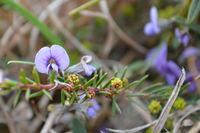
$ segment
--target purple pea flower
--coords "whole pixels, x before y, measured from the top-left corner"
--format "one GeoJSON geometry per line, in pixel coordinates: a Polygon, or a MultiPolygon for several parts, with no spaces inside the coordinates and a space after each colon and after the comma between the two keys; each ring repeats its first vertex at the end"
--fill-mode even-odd
{"type": "Polygon", "coordinates": [[[70,67],[69,66],[68,72],[71,73],[82,73],[83,75],[90,76],[93,74],[96,69],[95,67],[89,64],[92,60],[92,57],[90,56],[83,56],[80,61],[80,63],[74,65],[70,67]]]}
{"type": "Polygon", "coordinates": [[[187,33],[182,33],[177,27],[175,30],[175,34],[179,42],[183,44],[185,46],[187,46],[189,44],[190,40],[190,35],[187,33]]]}
{"type": "Polygon", "coordinates": [[[190,47],[186,48],[183,52],[182,51],[181,58],[184,59],[190,56],[194,56],[199,55],[200,51],[200,50],[194,47],[190,47]]]}
{"type": "Polygon", "coordinates": [[[69,57],[64,48],[58,45],[53,45],[49,48],[50,47],[44,47],[39,50],[35,57],[35,65],[38,72],[48,74],[50,71],[54,70],[58,73],[59,70],[65,70],[69,65],[70,61],[69,57]]]}
{"type": "Polygon", "coordinates": [[[144,29],[144,33],[147,35],[152,36],[150,35],[155,35],[160,33],[161,29],[158,24],[158,12],[156,7],[152,7],[150,10],[150,23],[149,21],[146,25],[145,23],[144,29]]]}
{"type": "Polygon", "coordinates": [[[100,110],[100,106],[97,102],[97,101],[93,99],[89,101],[91,104],[88,108],[87,111],[87,115],[92,118],[94,118],[96,115],[98,110],[100,110]]]}
{"type": "Polygon", "coordinates": [[[164,65],[163,72],[165,74],[163,74],[165,77],[169,85],[174,85],[175,84],[177,79],[179,78],[181,74],[181,70],[179,66],[174,62],[172,61],[168,61],[166,65],[165,67],[164,65]]]}
{"type": "Polygon", "coordinates": [[[196,91],[197,87],[195,82],[194,79],[195,75],[194,75],[190,73],[188,74],[187,74],[186,78],[186,82],[190,82],[190,86],[188,87],[188,91],[192,92],[196,91]]]}
{"type": "Polygon", "coordinates": [[[90,63],[92,61],[92,57],[90,56],[83,56],[81,59],[81,63],[83,67],[84,71],[83,70],[83,74],[87,76],[91,76],[92,74],[96,69],[95,67],[87,63],[90,63]]]}
{"type": "Polygon", "coordinates": [[[165,44],[163,45],[159,48],[155,48],[147,54],[147,60],[148,62],[152,62],[152,65],[157,71],[158,72],[163,76],[165,77],[169,85],[174,85],[176,81],[179,77],[181,74],[181,70],[175,62],[171,61],[167,61],[167,45],[165,44]]]}
{"type": "MultiPolygon", "coordinates": [[[[91,99],[87,102],[89,103],[89,107],[87,109],[86,113],[89,117],[94,118],[96,115],[98,110],[99,111],[100,110],[100,106],[95,99],[91,99]]],[[[78,97],[81,99],[77,102],[80,103],[82,99],[87,95],[84,94],[78,97]]]]}

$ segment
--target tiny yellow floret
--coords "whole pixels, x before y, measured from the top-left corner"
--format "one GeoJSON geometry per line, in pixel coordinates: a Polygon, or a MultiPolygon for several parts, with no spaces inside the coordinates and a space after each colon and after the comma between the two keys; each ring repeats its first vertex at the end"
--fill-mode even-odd
{"type": "Polygon", "coordinates": [[[185,108],[186,104],[185,100],[182,98],[177,98],[174,103],[173,106],[174,109],[177,110],[183,110],[185,108]]]}
{"type": "Polygon", "coordinates": [[[70,74],[68,77],[68,78],[72,83],[77,84],[79,83],[79,77],[78,76],[74,74],[70,74]]]}
{"type": "Polygon", "coordinates": [[[123,86],[123,81],[122,80],[118,78],[114,78],[111,82],[111,86],[117,89],[121,89],[123,86]]]}
{"type": "Polygon", "coordinates": [[[148,107],[149,111],[153,114],[157,114],[161,111],[162,107],[159,101],[154,100],[152,101],[151,102],[148,107]]]}

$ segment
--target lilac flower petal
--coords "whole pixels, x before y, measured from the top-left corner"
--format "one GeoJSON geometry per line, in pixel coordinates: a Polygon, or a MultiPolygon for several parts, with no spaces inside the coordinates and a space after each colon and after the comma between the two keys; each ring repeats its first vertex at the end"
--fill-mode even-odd
{"type": "Polygon", "coordinates": [[[56,64],[52,64],[51,66],[53,70],[55,70],[58,74],[58,66],[56,64]]]}
{"type": "Polygon", "coordinates": [[[158,72],[162,72],[163,71],[163,67],[166,65],[167,61],[167,45],[165,44],[161,46],[161,49],[160,47],[158,54],[157,52],[157,56],[156,59],[155,59],[153,64],[155,68],[156,68],[158,72]]]}
{"type": "Polygon", "coordinates": [[[188,73],[186,77],[186,82],[189,82],[190,84],[189,88],[188,86],[188,91],[189,91],[193,92],[197,90],[197,87],[195,82],[193,78],[195,78],[193,77],[195,76],[190,73],[188,73]]]}
{"type": "Polygon", "coordinates": [[[153,24],[157,25],[158,19],[158,12],[156,7],[155,6],[151,8],[150,11],[150,19],[153,24]]]}
{"type": "Polygon", "coordinates": [[[166,79],[169,85],[174,85],[176,81],[176,77],[175,76],[171,74],[167,74],[166,77],[166,79]]]}
{"type": "Polygon", "coordinates": [[[147,23],[144,27],[144,33],[147,35],[152,36],[150,35],[155,35],[157,33],[155,33],[153,24],[151,22],[147,23]]]}
{"type": "Polygon", "coordinates": [[[51,49],[51,55],[52,57],[55,61],[58,66],[61,70],[65,70],[69,65],[70,61],[69,57],[65,50],[65,49],[58,45],[52,45],[50,49],[51,49]]]}
{"type": "Polygon", "coordinates": [[[188,91],[189,91],[193,92],[197,90],[197,86],[196,86],[195,82],[190,82],[190,86],[188,87],[188,91]]]}
{"type": "Polygon", "coordinates": [[[89,101],[93,103],[93,105],[91,107],[95,109],[96,111],[100,110],[100,106],[97,102],[97,101],[93,99],[89,101]]]}
{"type": "Polygon", "coordinates": [[[180,42],[181,42],[181,38],[182,34],[178,28],[175,29],[175,34],[177,38],[179,41],[180,42]]]}
{"type": "Polygon", "coordinates": [[[178,78],[181,74],[181,70],[179,66],[174,62],[172,61],[168,61],[167,66],[167,72],[170,73],[174,75],[178,78]]]}
{"type": "Polygon", "coordinates": [[[38,51],[38,52],[35,57],[35,64],[37,71],[41,73],[45,73],[48,74],[47,68],[49,59],[51,58],[51,54],[50,49],[49,47],[44,47],[42,48],[38,51]]]}
{"type": "Polygon", "coordinates": [[[190,56],[195,56],[199,54],[200,52],[200,50],[194,47],[188,47],[188,48],[184,50],[181,56],[182,59],[188,58],[190,56]]]}
{"type": "Polygon", "coordinates": [[[91,76],[92,74],[96,69],[94,66],[87,64],[88,63],[92,61],[92,57],[90,56],[83,56],[81,59],[81,63],[83,67],[84,71],[83,74],[85,74],[87,76],[91,76]]]}
{"type": "Polygon", "coordinates": [[[96,69],[95,67],[89,64],[84,65],[86,66],[82,66],[84,67],[84,71],[83,74],[87,76],[91,76],[94,72],[96,69]]]}
{"type": "Polygon", "coordinates": [[[84,61],[86,63],[90,63],[92,60],[92,56],[90,56],[86,55],[88,56],[83,56],[81,59],[81,61],[84,61]]]}
{"type": "Polygon", "coordinates": [[[187,34],[185,34],[182,39],[182,44],[183,42],[184,46],[187,46],[189,44],[190,40],[190,36],[187,34]]]}
{"type": "Polygon", "coordinates": [[[94,108],[90,107],[87,109],[87,115],[92,118],[94,118],[96,115],[96,110],[94,108]]]}

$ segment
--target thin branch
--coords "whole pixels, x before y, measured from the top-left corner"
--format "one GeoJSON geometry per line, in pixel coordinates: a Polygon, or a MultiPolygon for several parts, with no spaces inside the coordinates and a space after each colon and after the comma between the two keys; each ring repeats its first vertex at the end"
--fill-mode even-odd
{"type": "Polygon", "coordinates": [[[107,19],[112,28],[120,38],[121,39],[125,42],[130,46],[135,49],[139,52],[143,54],[145,54],[147,50],[147,49],[137,42],[132,39],[123,32],[125,31],[121,30],[121,29],[114,20],[111,15],[109,11],[109,10],[106,0],[101,0],[100,5],[101,9],[103,12],[107,17],[107,19]]]}
{"type": "Polygon", "coordinates": [[[180,89],[184,82],[186,77],[186,74],[184,69],[182,69],[182,73],[178,81],[177,80],[176,86],[175,86],[173,91],[164,108],[161,113],[161,115],[160,115],[157,123],[156,124],[154,130],[153,128],[153,133],[160,133],[168,117],[170,111],[173,105],[173,104],[177,97],[179,93],[180,89]]]}
{"type": "Polygon", "coordinates": [[[50,131],[53,124],[54,120],[57,115],[58,114],[54,111],[50,113],[47,120],[46,120],[45,124],[42,129],[40,133],[48,133],[50,131]]]}
{"type": "Polygon", "coordinates": [[[182,116],[178,122],[177,121],[174,127],[173,132],[173,133],[177,133],[181,123],[186,117],[195,112],[199,110],[200,110],[200,105],[196,106],[198,107],[193,108],[189,111],[183,116],[182,116]]]}
{"type": "Polygon", "coordinates": [[[117,133],[135,133],[142,130],[154,125],[158,122],[158,120],[154,120],[156,121],[153,121],[145,125],[140,126],[132,129],[124,130],[120,130],[107,128],[108,130],[109,131],[117,133]]]}

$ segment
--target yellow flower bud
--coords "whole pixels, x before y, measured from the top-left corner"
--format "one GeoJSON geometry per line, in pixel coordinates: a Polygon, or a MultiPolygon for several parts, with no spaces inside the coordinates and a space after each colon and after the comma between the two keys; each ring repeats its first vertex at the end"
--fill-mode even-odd
{"type": "Polygon", "coordinates": [[[167,129],[173,129],[173,119],[167,119],[166,123],[165,124],[167,129]]]}
{"type": "Polygon", "coordinates": [[[117,89],[121,89],[123,86],[123,81],[118,78],[114,78],[111,82],[111,86],[117,89]]]}
{"type": "Polygon", "coordinates": [[[146,129],[145,133],[153,133],[153,129],[154,128],[150,127],[146,129]]]}
{"type": "Polygon", "coordinates": [[[177,98],[174,103],[173,106],[174,109],[177,110],[183,110],[185,108],[186,104],[185,100],[182,98],[177,98]]]}
{"type": "Polygon", "coordinates": [[[159,101],[154,100],[152,101],[151,102],[148,107],[149,111],[153,114],[157,114],[161,111],[162,107],[159,101]]]}
{"type": "Polygon", "coordinates": [[[55,109],[55,105],[53,104],[49,104],[48,107],[48,111],[54,111],[55,109]]]}
{"type": "Polygon", "coordinates": [[[79,82],[79,77],[78,76],[74,74],[70,74],[68,77],[68,78],[70,81],[71,82],[75,84],[78,84],[79,82]]]}

